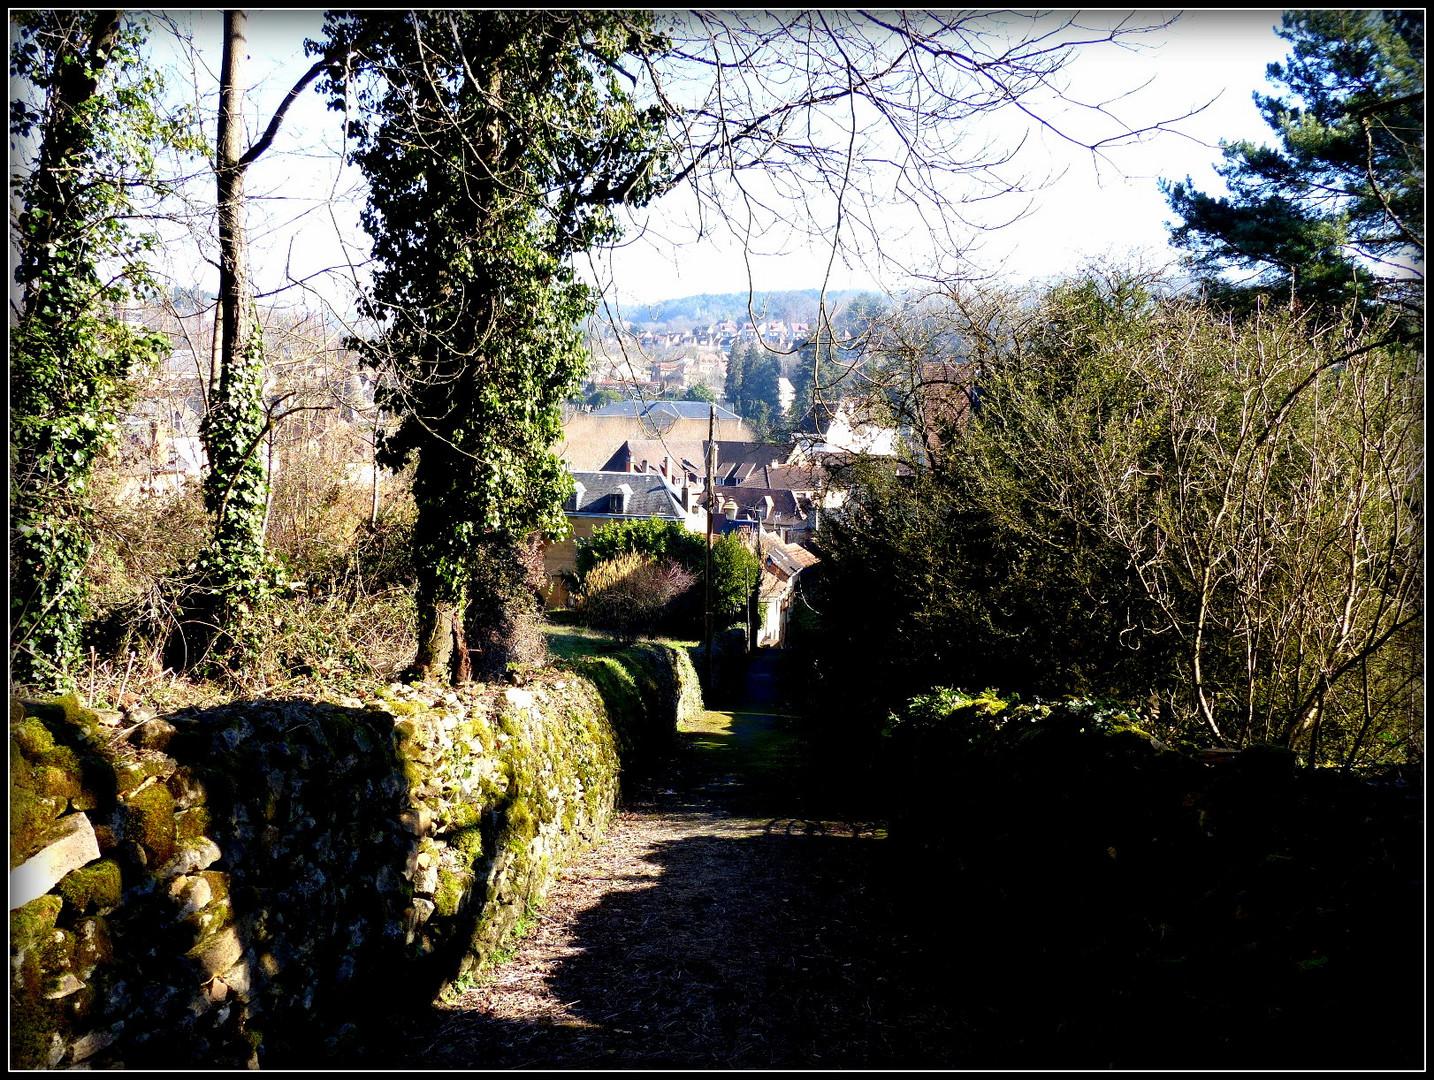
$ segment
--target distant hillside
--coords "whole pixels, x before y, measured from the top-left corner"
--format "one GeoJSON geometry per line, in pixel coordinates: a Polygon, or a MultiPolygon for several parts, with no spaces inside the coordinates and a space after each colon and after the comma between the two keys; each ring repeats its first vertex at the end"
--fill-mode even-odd
{"type": "MultiPolygon", "coordinates": [[[[624,312],[629,322],[637,328],[667,327],[675,324],[687,328],[731,320],[740,324],[748,317],[748,292],[735,292],[723,294],[700,294],[643,305],[633,305],[624,312]]],[[[752,296],[752,313],[760,320],[794,321],[812,323],[816,321],[821,294],[818,289],[758,292],[752,296]]],[[[863,294],[864,290],[837,290],[826,293],[828,311],[834,313],[854,297],[863,294]]]]}

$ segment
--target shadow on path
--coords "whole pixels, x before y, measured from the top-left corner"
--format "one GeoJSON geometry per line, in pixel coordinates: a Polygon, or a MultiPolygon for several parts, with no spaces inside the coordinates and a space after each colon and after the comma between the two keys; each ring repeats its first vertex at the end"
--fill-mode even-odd
{"type": "Polygon", "coordinates": [[[640,795],[608,842],[585,858],[554,893],[559,920],[544,923],[492,980],[418,1020],[406,1037],[368,1059],[406,1068],[596,1068],[959,1067],[952,1018],[922,999],[903,975],[913,947],[879,895],[885,844],[875,829],[808,818],[801,741],[780,709],[779,656],[763,653],[754,660],[743,699],[684,728],[681,750],[666,773],[640,795]]]}

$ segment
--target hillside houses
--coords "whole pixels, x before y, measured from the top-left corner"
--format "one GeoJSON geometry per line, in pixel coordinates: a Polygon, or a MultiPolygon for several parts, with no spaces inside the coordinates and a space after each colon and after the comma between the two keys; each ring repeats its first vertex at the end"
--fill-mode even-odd
{"type": "MultiPolygon", "coordinates": [[[[372,442],[374,379],[341,344],[340,331],[318,319],[271,311],[264,313],[265,361],[263,400],[271,422],[259,451],[272,479],[279,477],[286,461],[327,462],[326,474],[368,487],[374,481],[372,442]]],[[[199,434],[212,379],[213,307],[200,305],[187,313],[174,306],[147,305],[131,315],[128,321],[162,331],[172,345],[153,370],[137,374],[135,401],[120,423],[120,499],[128,500],[175,494],[202,476],[207,465],[199,434]]]]}
{"type": "Polygon", "coordinates": [[[781,644],[798,576],[817,559],[802,543],[812,538],[823,511],[839,506],[845,494],[833,489],[826,460],[861,453],[895,454],[898,433],[860,422],[851,408],[840,409],[826,432],[785,444],[758,441],[735,413],[715,406],[717,437],[709,443],[707,425],[715,408],[704,403],[660,401],[626,401],[569,417],[560,450],[574,476],[577,493],[563,508],[573,532],[568,539],[545,548],[546,596],[552,606],[568,602],[567,581],[576,568],[576,542],[609,521],[650,517],[681,522],[684,528],[705,532],[710,514],[713,534],[739,531],[762,555],[764,570],[761,591],[763,644],[781,644]],[[712,452],[712,489],[707,486],[709,448],[712,452]]]}
{"type": "Polygon", "coordinates": [[[737,343],[763,341],[772,348],[791,349],[804,343],[810,335],[810,324],[805,322],[787,322],[780,320],[754,321],[748,318],[740,321],[726,319],[685,330],[644,330],[633,335],[635,342],[644,349],[695,347],[729,350],[737,343]]]}

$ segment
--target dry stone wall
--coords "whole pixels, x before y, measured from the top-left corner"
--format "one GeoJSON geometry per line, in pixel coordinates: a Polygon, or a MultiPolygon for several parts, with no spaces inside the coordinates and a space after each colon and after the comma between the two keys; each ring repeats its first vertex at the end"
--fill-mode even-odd
{"type": "Polygon", "coordinates": [[[640,646],[576,671],[540,673],[519,686],[396,684],[344,701],[255,701],[155,717],[138,724],[83,708],[73,697],[11,705],[11,1067],[247,1067],[362,1062],[363,1042],[396,1007],[427,1004],[447,983],[481,965],[530,906],[540,903],[563,862],[600,837],[616,811],[622,770],[661,752],[683,712],[702,707],[687,655],[663,646],[640,646]]]}

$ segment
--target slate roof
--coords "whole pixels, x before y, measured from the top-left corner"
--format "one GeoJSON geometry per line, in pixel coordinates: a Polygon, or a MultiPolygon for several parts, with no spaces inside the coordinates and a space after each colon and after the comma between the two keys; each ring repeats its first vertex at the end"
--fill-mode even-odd
{"type": "Polygon", "coordinates": [[[582,488],[564,501],[564,513],[588,516],[618,516],[644,519],[654,517],[680,521],[686,517],[678,497],[657,474],[573,471],[574,480],[582,488]],[[620,508],[619,501],[624,486],[630,491],[626,508],[620,508]]]}
{"type": "Polygon", "coordinates": [[[826,470],[818,464],[772,464],[751,471],[741,482],[743,486],[810,492],[820,491],[826,483],[826,470]]]}
{"type": "Polygon", "coordinates": [[[730,487],[718,487],[715,492],[719,507],[729,500],[737,504],[740,518],[760,521],[769,526],[795,526],[805,521],[809,513],[809,506],[794,492],[790,490],[759,488],[745,485],[730,487]],[[766,513],[766,500],[769,496],[772,500],[774,514],[769,518],[766,513]]]}
{"type": "MultiPolygon", "coordinates": [[[[709,419],[711,406],[707,403],[687,401],[643,401],[627,400],[612,403],[592,411],[591,415],[600,417],[613,416],[631,417],[668,416],[679,419],[709,419]]],[[[716,419],[721,420],[737,420],[742,419],[734,412],[719,405],[716,408],[716,419]]]]}
{"type": "MultiPolygon", "coordinates": [[[[601,467],[601,471],[626,471],[647,461],[649,468],[657,469],[664,458],[668,459],[670,472],[682,472],[696,477],[699,483],[706,483],[705,440],[667,439],[629,439],[601,467]]],[[[790,452],[790,448],[767,443],[718,439],[717,443],[717,461],[714,471],[715,483],[720,486],[744,483],[774,462],[784,460],[790,452]]]]}

